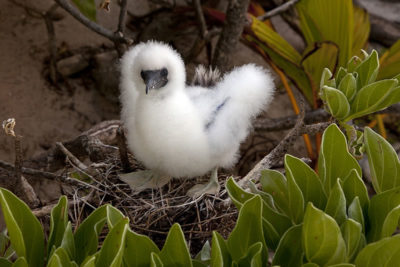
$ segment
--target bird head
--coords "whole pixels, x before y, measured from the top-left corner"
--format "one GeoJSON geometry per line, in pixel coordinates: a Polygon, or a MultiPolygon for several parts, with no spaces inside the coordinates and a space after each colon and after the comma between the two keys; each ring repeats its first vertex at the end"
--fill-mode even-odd
{"type": "Polygon", "coordinates": [[[169,45],[157,42],[151,41],[150,42],[142,43],[134,47],[125,54],[122,59],[122,79],[126,78],[131,79],[135,88],[141,95],[156,96],[163,96],[177,90],[183,90],[185,85],[185,77],[186,77],[184,64],[180,55],[173,49],[169,45]]]}

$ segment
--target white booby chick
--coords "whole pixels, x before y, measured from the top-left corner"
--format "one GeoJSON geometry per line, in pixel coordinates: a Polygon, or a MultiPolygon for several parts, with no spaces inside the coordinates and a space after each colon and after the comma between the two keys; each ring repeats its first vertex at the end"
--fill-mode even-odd
{"type": "Polygon", "coordinates": [[[139,190],[150,187],[161,186],[167,182],[166,177],[187,178],[202,176],[213,169],[210,181],[207,185],[197,185],[187,193],[195,197],[205,193],[217,193],[219,189],[217,174],[217,167],[229,168],[233,166],[237,160],[240,143],[246,138],[251,127],[251,120],[265,108],[272,98],[274,86],[271,76],[265,69],[251,64],[235,68],[211,88],[186,85],[186,75],[184,63],[180,55],[167,44],[151,41],[137,45],[125,53],[121,61],[121,94],[120,99],[122,106],[121,118],[125,126],[128,148],[133,152],[134,156],[150,170],[120,175],[121,179],[139,190]]]}

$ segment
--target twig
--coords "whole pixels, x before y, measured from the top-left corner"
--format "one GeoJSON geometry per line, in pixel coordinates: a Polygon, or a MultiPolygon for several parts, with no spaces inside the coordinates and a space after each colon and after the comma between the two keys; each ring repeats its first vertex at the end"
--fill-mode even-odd
{"type": "Polygon", "coordinates": [[[119,153],[122,166],[125,173],[127,173],[132,171],[129,161],[127,150],[126,141],[124,131],[122,126],[120,126],[117,131],[117,138],[119,150],[119,153]]]}
{"type": "Polygon", "coordinates": [[[212,63],[213,66],[216,67],[223,72],[226,70],[231,53],[235,48],[237,44],[243,30],[244,26],[246,22],[246,16],[249,3],[249,0],[230,0],[228,6],[226,14],[226,20],[219,39],[215,49],[214,57],[212,63]]]}
{"type": "Polygon", "coordinates": [[[48,47],[50,55],[50,78],[53,83],[57,83],[57,73],[58,73],[56,64],[57,56],[56,36],[52,16],[53,16],[53,12],[57,9],[58,5],[54,4],[50,9],[43,14],[43,18],[45,22],[47,31],[48,33],[48,47]]]}
{"type": "Polygon", "coordinates": [[[286,11],[298,2],[300,0],[290,0],[279,6],[273,9],[258,17],[256,18],[258,19],[262,21],[263,21],[269,18],[277,15],[281,13],[286,11]]]}
{"type": "Polygon", "coordinates": [[[204,15],[200,1],[201,0],[193,0],[193,4],[195,9],[197,19],[199,23],[200,32],[202,37],[205,38],[207,35],[208,31],[207,29],[207,25],[205,20],[204,15]]]}
{"type": "Polygon", "coordinates": [[[95,32],[109,39],[114,42],[124,43],[128,44],[132,44],[133,40],[124,36],[121,34],[117,34],[92,21],[87,18],[74,7],[66,0],[55,0],[56,4],[57,3],[65,10],[69,13],[76,19],[84,25],[95,32]]]}
{"type": "Polygon", "coordinates": [[[57,142],[56,145],[75,165],[80,169],[83,171],[85,171],[89,168],[84,164],[75,156],[66,148],[65,147],[61,142],[57,142]]]}
{"type": "MultiPolygon", "coordinates": [[[[47,215],[51,213],[51,210],[58,204],[56,203],[52,204],[51,204],[44,206],[43,206],[34,210],[32,210],[32,213],[37,217],[42,217],[47,215]]],[[[91,194],[89,194],[84,197],[75,199],[71,201],[70,199],[68,202],[68,207],[76,205],[81,203],[82,202],[86,202],[89,197],[91,197],[91,194]]]]}
{"type": "Polygon", "coordinates": [[[118,28],[118,32],[124,34],[125,30],[125,26],[126,26],[125,20],[127,12],[127,0],[121,0],[120,9],[119,19],[118,28]]]}

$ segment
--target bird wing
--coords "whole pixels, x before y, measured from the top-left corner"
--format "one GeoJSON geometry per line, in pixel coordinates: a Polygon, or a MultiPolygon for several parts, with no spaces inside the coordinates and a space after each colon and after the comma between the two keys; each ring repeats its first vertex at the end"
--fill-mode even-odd
{"type": "Polygon", "coordinates": [[[199,110],[203,117],[205,130],[208,136],[211,152],[216,161],[220,161],[219,166],[229,167],[236,162],[236,155],[240,144],[247,136],[251,127],[251,120],[262,111],[272,98],[274,87],[273,81],[271,75],[262,68],[250,64],[236,68],[231,72],[225,75],[213,88],[209,89],[194,87],[190,93],[191,98],[199,110]]]}

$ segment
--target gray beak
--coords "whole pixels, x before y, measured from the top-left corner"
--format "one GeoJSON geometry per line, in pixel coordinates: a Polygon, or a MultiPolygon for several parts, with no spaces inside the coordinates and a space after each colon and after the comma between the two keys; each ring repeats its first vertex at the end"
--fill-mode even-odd
{"type": "Polygon", "coordinates": [[[146,86],[146,95],[150,89],[158,89],[164,86],[168,83],[168,70],[165,68],[163,68],[159,70],[142,70],[140,74],[146,86]]]}

